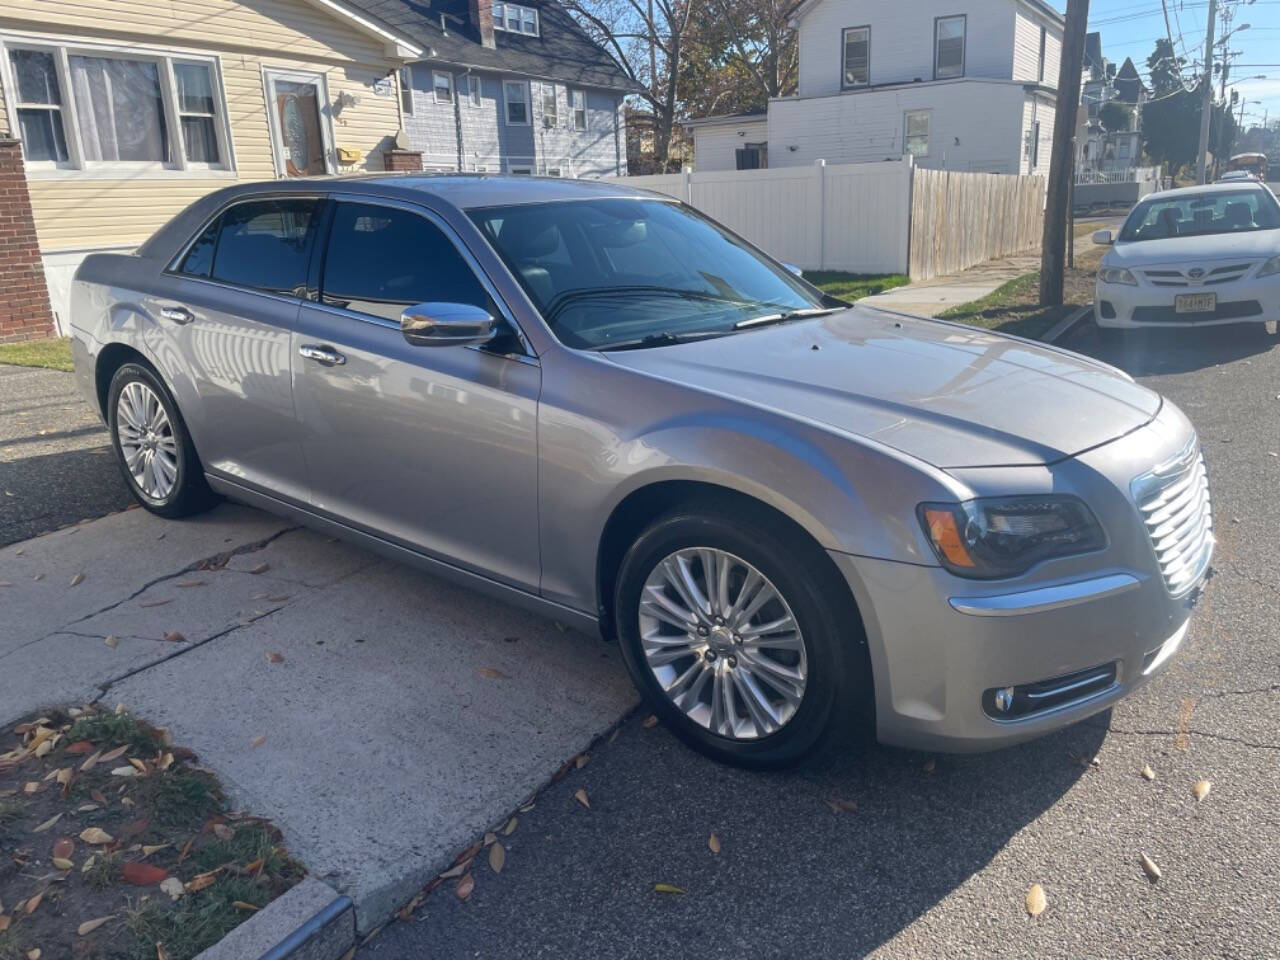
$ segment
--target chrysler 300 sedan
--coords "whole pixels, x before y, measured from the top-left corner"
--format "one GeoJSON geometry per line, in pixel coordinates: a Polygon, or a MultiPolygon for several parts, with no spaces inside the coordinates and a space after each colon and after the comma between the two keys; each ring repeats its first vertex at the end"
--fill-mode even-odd
{"type": "Polygon", "coordinates": [[[134,253],[91,255],[78,271],[71,300],[77,380],[108,424],[124,476],[143,507],[168,518],[193,513],[221,495],[277,512],[618,641],[633,680],[657,714],[688,743],[717,758],[757,767],[795,762],[852,720],[868,720],[884,743],[954,750],[986,749],[1046,733],[1103,709],[1150,679],[1178,648],[1214,546],[1205,469],[1193,427],[1177,408],[1112,367],[1061,350],[954,324],[853,307],[824,294],[735,235],[679,202],[612,184],[479,176],[339,179],[235,186],[195,202],[134,253]]]}

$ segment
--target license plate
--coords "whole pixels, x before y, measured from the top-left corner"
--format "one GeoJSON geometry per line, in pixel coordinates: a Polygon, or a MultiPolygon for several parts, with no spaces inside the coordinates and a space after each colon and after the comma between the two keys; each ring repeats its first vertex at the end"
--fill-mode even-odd
{"type": "Polygon", "coordinates": [[[1188,294],[1175,296],[1175,312],[1179,314],[1191,313],[1212,312],[1216,310],[1216,294],[1188,294]]]}

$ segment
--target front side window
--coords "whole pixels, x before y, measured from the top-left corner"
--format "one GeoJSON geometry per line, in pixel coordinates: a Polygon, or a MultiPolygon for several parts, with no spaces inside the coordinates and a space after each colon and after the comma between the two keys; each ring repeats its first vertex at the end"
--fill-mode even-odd
{"type": "Polygon", "coordinates": [[[926,110],[907,111],[904,120],[905,142],[905,152],[915,157],[927,157],[929,152],[930,111],[926,110]]]}
{"type": "Polygon", "coordinates": [[[177,105],[186,158],[193,163],[216,165],[222,161],[218,140],[217,109],[210,69],[206,64],[174,63],[174,70],[178,99],[177,105]]]}
{"type": "Polygon", "coordinates": [[[528,108],[528,89],[525,83],[521,81],[505,81],[504,86],[504,97],[506,105],[506,120],[508,124],[519,125],[526,125],[530,123],[528,108]]]}
{"type": "Polygon", "coordinates": [[[436,103],[451,103],[453,99],[453,78],[451,74],[442,72],[433,72],[433,80],[434,98],[436,103]]]}
{"type": "Polygon", "coordinates": [[[1136,206],[1126,221],[1118,237],[1120,242],[1129,242],[1265,230],[1280,230],[1280,206],[1270,192],[1264,189],[1249,189],[1237,191],[1207,191],[1160,199],[1148,198],[1136,206]]]}
{"type": "Polygon", "coordinates": [[[843,63],[842,88],[861,86],[869,84],[869,57],[870,27],[847,28],[843,32],[843,63]]]}
{"type": "Polygon", "coordinates": [[[542,85],[542,110],[544,127],[553,128],[558,125],[558,101],[556,88],[555,84],[546,83],[542,85]]]}
{"type": "Polygon", "coordinates": [[[498,252],[558,338],[572,348],[599,349],[654,345],[682,337],[722,336],[749,329],[753,323],[779,321],[795,311],[823,310],[822,300],[804,284],[691,209],[664,201],[611,198],[488,208],[470,211],[470,216],[498,252]]]}
{"type": "Polygon", "coordinates": [[[68,160],[68,152],[62,117],[62,96],[53,53],[48,51],[14,49],[9,52],[10,64],[15,79],[17,124],[23,143],[25,158],[28,162],[47,162],[60,163],[68,160]]]}
{"type": "Polygon", "coordinates": [[[178,271],[187,275],[208,278],[237,286],[290,296],[302,296],[306,287],[309,260],[321,201],[308,198],[253,201],[239,204],[229,209],[197,238],[181,263],[178,271]]]}
{"type": "Polygon", "coordinates": [[[475,273],[450,240],[435,224],[418,214],[397,208],[355,203],[338,203],[330,234],[321,284],[322,303],[397,322],[405,308],[424,302],[466,303],[496,313],[496,308],[475,273]]]}
{"type": "Polygon", "coordinates": [[[935,79],[943,79],[964,76],[965,59],[966,16],[960,15],[938,18],[935,22],[935,79]]]}

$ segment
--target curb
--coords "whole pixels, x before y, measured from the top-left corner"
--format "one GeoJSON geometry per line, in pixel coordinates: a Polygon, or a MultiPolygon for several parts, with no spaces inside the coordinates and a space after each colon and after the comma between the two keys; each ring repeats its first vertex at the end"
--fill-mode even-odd
{"type": "Polygon", "coordinates": [[[1087,318],[1092,317],[1094,308],[1091,304],[1077,310],[1060,321],[1048,330],[1040,339],[1045,343],[1056,344],[1077,326],[1087,318]]]}
{"type": "Polygon", "coordinates": [[[196,960],[337,960],[351,953],[356,944],[354,908],[350,898],[339,894],[320,881],[307,877],[294,887],[256,913],[221,940],[198,955],[196,960]]]}

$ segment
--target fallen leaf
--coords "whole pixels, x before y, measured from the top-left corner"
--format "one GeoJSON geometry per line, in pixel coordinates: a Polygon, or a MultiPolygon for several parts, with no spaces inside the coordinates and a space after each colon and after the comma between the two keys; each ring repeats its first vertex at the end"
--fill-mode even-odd
{"type": "Polygon", "coordinates": [[[528,813],[535,807],[535,803],[531,800],[517,808],[519,813],[528,813]]]}
{"type": "Polygon", "coordinates": [[[160,884],[160,890],[174,900],[180,899],[185,894],[185,887],[181,880],[175,877],[169,877],[160,884]]]}
{"type": "Polygon", "coordinates": [[[91,798],[101,805],[106,805],[107,801],[105,795],[99,789],[95,788],[90,791],[91,798]]]}
{"type": "Polygon", "coordinates": [[[86,740],[82,740],[74,743],[70,744],[64,748],[64,754],[69,755],[84,755],[93,752],[93,745],[91,741],[86,740]]]}
{"type": "Polygon", "coordinates": [[[125,863],[121,870],[121,877],[127,883],[137,886],[151,886],[159,884],[168,878],[168,871],[155,865],[142,862],[125,863]]]}
{"type": "Polygon", "coordinates": [[[185,892],[190,893],[198,892],[205,889],[213,884],[216,879],[216,871],[206,873],[197,875],[185,884],[185,892]]]}
{"type": "Polygon", "coordinates": [[[584,789],[580,788],[574,793],[574,797],[583,807],[590,808],[588,797],[584,789]]]}
{"type": "Polygon", "coordinates": [[[442,879],[453,879],[461,876],[467,872],[472,863],[472,858],[466,858],[449,869],[438,875],[442,879]]]}
{"type": "Polygon", "coordinates": [[[91,845],[102,845],[112,843],[113,837],[105,831],[96,826],[87,828],[79,834],[81,840],[91,845]]]}
{"type": "Polygon", "coordinates": [[[74,868],[74,864],[70,859],[55,856],[50,859],[52,864],[57,870],[69,871],[74,868]]]}
{"type": "Polygon", "coordinates": [[[170,960],[170,957],[161,942],[156,942],[156,960],[170,960]]]}
{"type": "Polygon", "coordinates": [[[166,631],[162,638],[164,642],[175,643],[185,643],[186,641],[184,635],[177,631],[166,631]]]}
{"type": "Polygon", "coordinates": [[[89,804],[84,804],[76,808],[76,812],[81,813],[91,812],[99,809],[99,805],[91,803],[89,804]]]}
{"type": "Polygon", "coordinates": [[[685,895],[685,891],[681,888],[672,884],[663,882],[655,882],[652,887],[652,891],[664,894],[680,895],[681,896],[685,895]]]}
{"type": "Polygon", "coordinates": [[[144,857],[148,857],[170,846],[170,844],[166,843],[165,844],[151,845],[142,845],[141,849],[144,857]]]}
{"type": "Polygon", "coordinates": [[[708,841],[708,846],[712,853],[718,855],[721,851],[721,843],[717,834],[713,832],[710,835],[708,841]]]}
{"type": "Polygon", "coordinates": [[[5,932],[9,927],[11,923],[11,917],[6,915],[0,914],[0,933],[5,932]]]}
{"type": "Polygon", "coordinates": [[[621,731],[620,727],[614,730],[609,739],[608,742],[611,745],[616,741],[621,731]]]}
{"type": "Polygon", "coordinates": [[[139,607],[144,608],[152,608],[167,605],[173,601],[169,598],[162,599],[158,599],[139,602],[139,607]]]}
{"type": "Polygon", "coordinates": [[[235,830],[223,823],[216,823],[212,828],[214,833],[218,839],[226,842],[232,840],[235,835],[235,830]]]}
{"type": "Polygon", "coordinates": [[[251,748],[257,748],[263,745],[267,739],[265,735],[260,735],[251,740],[251,748]]]}
{"type": "Polygon", "coordinates": [[[139,772],[134,766],[130,765],[115,768],[111,770],[111,775],[119,777],[134,777],[138,776],[139,772]]]}
{"type": "Polygon", "coordinates": [[[26,960],[39,960],[42,956],[42,950],[39,948],[33,948],[26,953],[26,960]]]}
{"type": "Polygon", "coordinates": [[[80,771],[85,772],[93,768],[101,759],[101,751],[99,750],[89,756],[80,766],[80,771]]]}
{"type": "Polygon", "coordinates": [[[1141,771],[1141,776],[1148,781],[1152,781],[1155,779],[1156,775],[1153,769],[1148,765],[1144,765],[1141,771]]]}
{"type": "Polygon", "coordinates": [[[166,771],[171,767],[175,759],[173,753],[169,752],[164,752],[156,762],[156,768],[161,771],[166,771]]]}
{"type": "Polygon", "coordinates": [[[53,827],[62,817],[64,813],[58,813],[38,826],[33,829],[32,833],[41,833],[53,827]]]}
{"type": "Polygon", "coordinates": [[[85,581],[85,574],[82,572],[78,572],[72,578],[69,585],[73,587],[77,586],[85,581]]]}
{"type": "Polygon", "coordinates": [[[271,566],[266,562],[261,562],[248,571],[251,574],[256,575],[261,574],[269,570],[271,566]]]}
{"type": "Polygon", "coordinates": [[[1033,917],[1037,917],[1045,910],[1047,903],[1045,892],[1041,884],[1035,883],[1028,890],[1025,900],[1027,912],[1033,917]]]}
{"type": "Polygon", "coordinates": [[[87,874],[92,868],[96,862],[96,855],[90,855],[81,867],[82,874],[87,874]]]}
{"type": "Polygon", "coordinates": [[[256,905],[240,900],[232,901],[232,906],[237,909],[248,912],[254,912],[259,909],[256,905]]]}
{"type": "Polygon", "coordinates": [[[656,726],[658,722],[658,719],[656,715],[651,714],[642,722],[642,726],[647,729],[656,726]]]}
{"type": "Polygon", "coordinates": [[[286,601],[289,599],[289,595],[276,595],[274,596],[266,596],[265,598],[268,602],[277,603],[281,603],[286,601]]]}
{"type": "Polygon", "coordinates": [[[42,789],[42,783],[35,781],[30,781],[24,784],[23,792],[28,795],[30,795],[35,793],[42,789]]]}
{"type": "Polygon", "coordinates": [[[472,894],[474,887],[474,877],[470,872],[460,878],[455,888],[456,896],[461,900],[465,900],[472,894]]]}
{"type": "Polygon", "coordinates": [[[1158,866],[1144,852],[1140,856],[1140,863],[1144,871],[1152,881],[1157,881],[1161,878],[1162,873],[1158,866]]]}
{"type": "Polygon", "coordinates": [[[276,664],[284,663],[284,657],[280,653],[272,651],[266,653],[266,659],[269,663],[276,664]]]}
{"type": "Polygon", "coordinates": [[[145,763],[141,759],[130,757],[129,762],[140,774],[146,774],[147,770],[145,763]]]}
{"type": "Polygon", "coordinates": [[[589,761],[589,756],[586,754],[580,754],[575,760],[575,767],[579,770],[586,766],[589,761]]]}
{"type": "Polygon", "coordinates": [[[130,747],[127,743],[111,750],[100,757],[97,762],[106,763],[114,760],[124,755],[130,747]]]}
{"type": "Polygon", "coordinates": [[[1209,793],[1211,789],[1211,782],[1207,780],[1200,780],[1195,782],[1192,789],[1193,795],[1197,801],[1202,801],[1209,793]]]}
{"type": "Polygon", "coordinates": [[[52,856],[59,858],[68,858],[74,853],[74,842],[68,837],[63,837],[54,842],[52,849],[52,856]]]}
{"type": "Polygon", "coordinates": [[[501,832],[505,836],[509,836],[515,832],[517,826],[518,818],[514,816],[509,819],[509,820],[501,832]]]}
{"type": "Polygon", "coordinates": [[[205,585],[206,582],[202,580],[189,580],[187,581],[181,581],[174,584],[175,587],[184,589],[198,587],[205,585]]]}
{"type": "Polygon", "coordinates": [[[506,678],[507,675],[495,668],[487,667],[477,667],[476,673],[483,677],[491,679],[497,679],[506,678]]]}
{"type": "Polygon", "coordinates": [[[91,933],[115,917],[110,915],[83,922],[77,929],[78,936],[85,936],[91,933]]]}
{"type": "MultiPolygon", "coordinates": [[[[35,911],[42,901],[45,891],[41,891],[27,900],[21,906],[23,911],[26,915],[30,915],[35,911]]],[[[15,913],[18,912],[18,908],[15,908],[15,913]]]]}
{"type": "Polygon", "coordinates": [[[827,805],[836,813],[855,813],[858,809],[857,802],[840,799],[832,799],[827,801],[827,805]]]}
{"type": "Polygon", "coordinates": [[[52,750],[55,744],[54,740],[51,739],[40,742],[33,751],[36,758],[41,758],[49,754],[52,750]]]}
{"type": "Polygon", "coordinates": [[[245,865],[244,870],[246,874],[253,875],[260,874],[265,865],[265,858],[259,858],[245,865]]]}
{"type": "Polygon", "coordinates": [[[495,842],[489,848],[488,861],[491,869],[496,873],[500,873],[505,865],[505,850],[503,846],[500,842],[495,842]]]}

